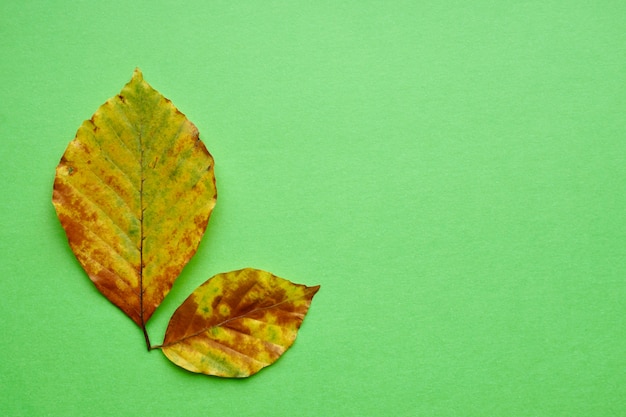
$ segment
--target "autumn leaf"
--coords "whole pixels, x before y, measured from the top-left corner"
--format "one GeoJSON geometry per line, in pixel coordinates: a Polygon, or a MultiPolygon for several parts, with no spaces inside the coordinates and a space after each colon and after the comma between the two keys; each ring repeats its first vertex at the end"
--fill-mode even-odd
{"type": "Polygon", "coordinates": [[[80,263],[100,292],[123,311],[145,331],[146,343],[150,346],[145,325],[199,245],[216,200],[213,159],[199,138],[198,130],[172,103],[144,81],[141,71],[136,69],[131,80],[120,93],[104,103],[90,119],[82,123],[74,139],[69,144],[56,170],[53,195],[53,203],[72,249],[80,263]]]}
{"type": "Polygon", "coordinates": [[[264,271],[248,269],[217,275],[198,288],[176,311],[171,319],[162,346],[152,346],[146,329],[147,322],[169,291],[185,265],[195,253],[205,230],[216,200],[213,159],[200,139],[196,127],[164,97],[145,82],[140,71],[135,69],[132,79],[119,94],[106,101],[80,128],[68,146],[56,170],[53,194],[53,203],[74,254],[99,291],[129,316],[142,329],[148,350],[160,348],[172,362],[190,371],[226,377],[246,377],[273,363],[292,345],[313,297],[320,288],[295,284],[264,271]]]}
{"type": "Polygon", "coordinates": [[[267,272],[250,268],[214,276],[194,291],[176,311],[170,321],[161,350],[171,361],[189,371],[225,377],[248,377],[276,361],[293,343],[314,295],[319,290],[319,286],[311,287],[292,283],[267,272]]]}

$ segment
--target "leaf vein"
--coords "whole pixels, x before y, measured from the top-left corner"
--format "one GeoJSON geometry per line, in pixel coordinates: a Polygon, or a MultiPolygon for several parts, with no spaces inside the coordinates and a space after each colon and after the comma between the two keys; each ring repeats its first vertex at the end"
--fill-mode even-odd
{"type": "Polygon", "coordinates": [[[235,353],[237,355],[242,356],[249,359],[251,361],[260,364],[267,365],[267,362],[261,361],[257,359],[246,353],[232,347],[231,347],[209,337],[205,340],[208,342],[221,347],[225,350],[235,353]]]}
{"type": "MultiPolygon", "coordinates": [[[[287,299],[266,307],[254,309],[238,316],[227,319],[219,323],[214,325],[210,325],[199,330],[191,334],[183,336],[179,340],[166,344],[165,344],[160,347],[165,347],[173,345],[181,342],[187,339],[195,337],[215,327],[226,327],[226,323],[227,324],[233,321],[243,318],[249,318],[248,315],[254,313],[271,309],[281,305],[289,301],[294,301],[290,299],[287,299]]],[[[227,327],[229,329],[232,327],[227,327]]]]}
{"type": "MultiPolygon", "coordinates": [[[[112,217],[108,215],[100,205],[91,199],[88,195],[72,184],[68,182],[67,185],[77,192],[81,196],[83,200],[87,202],[94,207],[99,211],[107,218],[108,218],[115,227],[121,233],[117,234],[123,236],[133,244],[133,248],[135,246],[130,235],[120,226],[114,221],[112,217]]],[[[94,232],[89,228],[85,226],[85,229],[89,231],[94,235],[104,242],[114,251],[123,258],[126,262],[132,266],[132,264],[126,259],[124,255],[114,248],[103,237],[98,234],[94,232]]],[[[82,219],[74,217],[78,222],[82,224],[82,219]]]]}
{"type": "Polygon", "coordinates": [[[106,124],[109,128],[115,135],[117,139],[123,146],[128,152],[138,165],[140,162],[137,158],[137,154],[130,149],[126,143],[122,139],[118,132],[116,131],[114,127],[107,118],[99,118],[98,121],[99,122],[101,121],[106,124]]]}
{"type": "MultiPolygon", "coordinates": [[[[124,203],[130,213],[135,220],[140,220],[140,218],[134,213],[132,208],[127,200],[115,189],[102,178],[98,174],[96,171],[87,166],[87,170],[94,174],[95,177],[104,185],[120,198],[124,203]]],[[[131,183],[134,190],[138,192],[133,184],[131,183]]],[[[126,235],[132,243],[130,237],[127,233],[126,235]]]]}
{"type": "MultiPolygon", "coordinates": [[[[117,277],[119,281],[123,283],[127,287],[128,287],[130,291],[138,297],[140,296],[135,290],[130,282],[129,282],[124,278],[106,266],[101,263],[91,256],[87,256],[86,258],[98,265],[109,272],[113,275],[117,277]]],[[[123,299],[124,303],[137,313],[139,313],[125,298],[119,297],[123,299]]]]}

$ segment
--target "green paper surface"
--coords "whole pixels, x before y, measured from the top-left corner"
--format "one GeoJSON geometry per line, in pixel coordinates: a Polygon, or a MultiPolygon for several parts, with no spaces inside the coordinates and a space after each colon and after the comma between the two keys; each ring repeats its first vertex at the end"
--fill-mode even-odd
{"type": "Polygon", "coordinates": [[[0,207],[0,416],[171,416],[175,415],[316,416],[623,416],[626,409],[626,117],[626,3],[621,1],[433,2],[399,1],[300,2],[162,1],[6,1],[0,2],[0,125],[2,196],[0,207]],[[160,343],[171,314],[194,289],[212,275],[249,266],[267,270],[296,282],[321,286],[293,347],[275,364],[246,380],[227,380],[190,374],[169,363],[158,350],[147,354],[140,329],[96,291],[71,252],[50,200],[55,167],[79,125],[129,80],[135,67],[140,67],[147,81],[175,104],[196,125],[216,164],[218,202],[201,246],[148,326],[153,343],[160,343]]]}

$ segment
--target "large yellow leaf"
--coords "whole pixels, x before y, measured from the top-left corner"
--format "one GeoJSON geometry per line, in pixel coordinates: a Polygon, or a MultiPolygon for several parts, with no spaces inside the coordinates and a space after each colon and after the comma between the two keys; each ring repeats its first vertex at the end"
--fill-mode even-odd
{"type": "Polygon", "coordinates": [[[213,159],[200,139],[196,127],[167,99],[145,82],[140,71],[135,69],[132,79],[119,94],[106,101],[89,120],[84,122],[67,148],[57,168],[53,194],[53,203],[74,253],[96,287],[145,331],[145,324],[168,292],[184,266],[196,251],[216,200],[213,159]]]}
{"type": "Polygon", "coordinates": [[[189,371],[225,377],[246,377],[275,362],[293,343],[315,293],[319,290],[319,286],[311,287],[295,284],[264,271],[252,269],[245,269],[214,276],[202,285],[177,309],[169,323],[161,350],[171,361],[189,371]]]}

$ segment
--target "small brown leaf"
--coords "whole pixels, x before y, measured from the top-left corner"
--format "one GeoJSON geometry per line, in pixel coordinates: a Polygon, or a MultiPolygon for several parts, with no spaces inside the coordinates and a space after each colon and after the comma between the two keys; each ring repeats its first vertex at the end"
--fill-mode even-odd
{"type": "Polygon", "coordinates": [[[57,168],[54,185],[53,202],[72,249],[81,264],[98,289],[143,329],[149,347],[145,324],[171,288],[182,269],[197,250],[216,200],[213,159],[199,138],[198,130],[172,103],[144,81],[140,70],[135,70],[133,77],[120,93],[107,101],[81,126],[65,152],[57,168]]]}
{"type": "Polygon", "coordinates": [[[161,350],[171,361],[189,371],[225,377],[246,377],[273,363],[293,344],[300,326],[319,287],[309,287],[293,283],[264,271],[252,269],[244,269],[214,276],[195,290],[176,311],[169,323],[161,350]]]}

